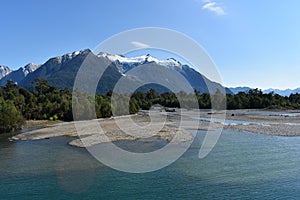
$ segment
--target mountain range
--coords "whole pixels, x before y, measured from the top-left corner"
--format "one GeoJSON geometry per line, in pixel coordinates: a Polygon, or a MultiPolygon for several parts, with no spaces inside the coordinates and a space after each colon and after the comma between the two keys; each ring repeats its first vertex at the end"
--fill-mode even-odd
{"type": "Polygon", "coordinates": [[[18,83],[22,81],[27,75],[33,72],[42,65],[30,63],[25,66],[20,68],[19,69],[14,71],[7,67],[6,68],[6,74],[4,70],[2,72],[0,67],[0,77],[1,77],[0,81],[0,85],[4,85],[6,84],[8,80],[12,80],[14,82],[18,83]]]}
{"type": "MultiPolygon", "coordinates": [[[[271,92],[275,93],[273,94],[278,94],[282,96],[290,96],[288,95],[293,94],[300,93],[300,88],[292,89],[287,89],[283,90],[270,88],[268,89],[262,90],[263,93],[267,94],[271,92]]],[[[231,90],[233,94],[236,94],[240,92],[247,92],[247,91],[255,89],[256,88],[244,87],[230,87],[229,89],[231,90]]]]}
{"type": "MultiPolygon", "coordinates": [[[[222,85],[210,80],[200,73],[187,65],[182,64],[173,58],[162,60],[155,58],[150,55],[146,55],[132,58],[128,58],[122,55],[110,55],[112,54],[102,52],[95,56],[89,49],[85,50],[79,51],[51,58],[43,64],[29,64],[14,71],[5,66],[0,66],[0,85],[5,85],[9,79],[10,80],[25,88],[32,89],[34,80],[38,78],[47,80],[51,84],[56,85],[59,89],[68,88],[73,89],[74,81],[77,73],[82,64],[87,64],[92,66],[94,70],[88,71],[91,80],[97,80],[94,71],[96,69],[103,69],[108,66],[101,77],[97,87],[96,92],[101,94],[113,90],[116,84],[121,78],[126,80],[126,84],[130,85],[137,82],[141,83],[144,81],[151,81],[148,77],[149,73],[145,73],[145,69],[141,70],[142,66],[154,71],[156,71],[154,76],[158,80],[166,82],[170,82],[171,87],[179,90],[181,87],[179,79],[169,81],[167,78],[171,73],[175,76],[179,74],[187,80],[191,87],[196,89],[201,93],[207,93],[209,87],[214,92],[218,89],[224,89],[222,85]]],[[[166,87],[154,83],[147,86],[140,87],[144,90],[148,90],[150,87],[155,89],[159,92],[169,91],[166,87]]],[[[227,93],[231,93],[231,91],[225,88],[227,93]]]]}
{"type": "Polygon", "coordinates": [[[300,94],[300,88],[292,89],[284,89],[286,90],[274,89],[270,88],[270,89],[263,90],[264,93],[268,93],[273,92],[276,94],[278,94],[282,96],[289,96],[291,94],[296,94],[296,93],[300,94]]]}

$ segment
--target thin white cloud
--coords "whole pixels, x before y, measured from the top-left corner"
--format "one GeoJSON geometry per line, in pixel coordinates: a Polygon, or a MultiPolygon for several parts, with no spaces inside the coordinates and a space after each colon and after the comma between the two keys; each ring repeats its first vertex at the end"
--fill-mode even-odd
{"type": "Polygon", "coordinates": [[[202,9],[211,11],[217,14],[218,15],[225,15],[227,14],[221,6],[219,6],[217,2],[209,0],[203,0],[201,1],[205,4],[202,7],[202,9]]]}
{"type": "Polygon", "coordinates": [[[132,44],[136,47],[141,48],[146,48],[151,47],[149,45],[141,42],[136,41],[132,41],[131,44],[132,44]]]}

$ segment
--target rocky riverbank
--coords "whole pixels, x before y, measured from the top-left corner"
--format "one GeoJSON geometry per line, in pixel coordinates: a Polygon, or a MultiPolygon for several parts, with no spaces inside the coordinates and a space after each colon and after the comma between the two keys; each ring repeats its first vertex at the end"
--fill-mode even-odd
{"type": "Polygon", "coordinates": [[[91,146],[102,143],[123,140],[136,140],[142,137],[149,137],[154,136],[170,142],[183,142],[190,141],[194,138],[191,133],[186,130],[211,130],[220,128],[274,135],[281,136],[300,136],[300,113],[296,111],[280,111],[258,110],[239,110],[215,112],[206,110],[198,111],[177,111],[173,113],[157,112],[150,113],[145,112],[135,115],[104,119],[100,119],[87,121],[71,122],[64,122],[49,124],[46,127],[22,133],[13,137],[14,140],[35,140],[61,136],[77,137],[69,144],[73,146],[82,147],[91,146]]]}

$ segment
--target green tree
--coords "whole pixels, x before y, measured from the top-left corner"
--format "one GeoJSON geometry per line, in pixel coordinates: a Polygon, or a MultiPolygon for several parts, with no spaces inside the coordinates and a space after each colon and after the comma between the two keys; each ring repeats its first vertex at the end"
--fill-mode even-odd
{"type": "Polygon", "coordinates": [[[22,126],[24,122],[23,116],[22,116],[20,111],[18,111],[14,104],[10,101],[7,101],[7,102],[2,98],[0,98],[0,133],[9,132],[21,129],[22,126]]]}

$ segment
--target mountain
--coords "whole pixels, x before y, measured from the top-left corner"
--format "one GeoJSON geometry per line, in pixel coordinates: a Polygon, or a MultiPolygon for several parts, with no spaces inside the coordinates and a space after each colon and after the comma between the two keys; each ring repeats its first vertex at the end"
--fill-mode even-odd
{"type": "Polygon", "coordinates": [[[248,91],[253,89],[254,88],[246,87],[231,87],[229,88],[233,94],[238,94],[240,92],[248,92],[248,91]]]}
{"type": "Polygon", "coordinates": [[[35,70],[41,66],[42,65],[30,63],[25,66],[18,69],[19,70],[12,71],[5,76],[0,79],[0,84],[1,86],[6,85],[7,81],[10,80],[14,82],[19,83],[26,77],[30,74],[34,72],[35,70]]]}
{"type": "Polygon", "coordinates": [[[71,88],[73,84],[71,83],[74,82],[74,78],[72,79],[76,74],[78,69],[85,58],[85,56],[91,51],[82,51],[80,52],[75,52],[61,56],[59,56],[51,58],[47,61],[33,73],[28,75],[25,79],[19,82],[19,85],[31,89],[32,87],[32,83],[38,78],[48,80],[49,83],[58,86],[59,88],[63,88],[66,87],[71,88]]]}
{"type": "MultiPolygon", "coordinates": [[[[78,51],[60,56],[55,57],[50,59],[40,67],[33,73],[30,74],[18,84],[31,90],[33,86],[32,83],[38,78],[46,80],[51,84],[56,86],[61,89],[68,88],[73,89],[74,82],[79,69],[83,64],[91,66],[92,70],[84,72],[89,75],[90,80],[97,80],[98,77],[95,77],[94,71],[102,68],[107,65],[112,64],[103,59],[100,59],[96,56],[88,49],[84,50],[78,51]]],[[[97,89],[97,93],[105,93],[113,89],[114,84],[119,80],[122,75],[118,71],[118,69],[114,66],[109,66],[106,71],[103,75],[97,89]]],[[[81,83],[84,85],[87,83],[81,83]]]]}
{"type": "MultiPolygon", "coordinates": [[[[33,86],[32,83],[38,78],[48,80],[49,83],[55,85],[61,89],[66,88],[73,89],[74,82],[79,68],[84,65],[86,68],[85,75],[88,79],[80,84],[82,88],[90,89],[90,84],[94,84],[94,81],[99,79],[97,74],[99,70],[103,72],[96,89],[96,93],[105,93],[113,89],[118,82],[122,81],[121,87],[123,92],[130,91],[130,88],[145,90],[153,88],[160,92],[169,91],[166,87],[156,84],[156,80],[160,83],[166,83],[169,87],[173,88],[175,92],[186,89],[182,84],[184,81],[189,83],[189,89],[195,88],[202,93],[208,93],[208,85],[214,92],[219,88],[222,92],[223,87],[221,84],[211,81],[195,70],[187,65],[182,64],[173,58],[162,60],[155,58],[150,55],[146,55],[132,58],[128,58],[121,55],[111,55],[107,53],[100,53],[96,56],[89,49],[78,51],[60,56],[54,57],[50,59],[42,65],[35,65],[31,64],[12,72],[0,80],[0,85],[5,85],[8,79],[18,83],[21,86],[32,90],[33,86]],[[155,80],[153,83],[153,77],[155,80]],[[146,87],[144,83],[147,83],[146,87]]],[[[232,93],[227,88],[225,92],[232,93]]]]}
{"type": "Polygon", "coordinates": [[[273,92],[276,94],[278,94],[282,96],[290,96],[290,94],[300,93],[300,88],[297,88],[293,90],[292,89],[288,89],[284,90],[274,89],[270,88],[270,89],[263,90],[264,93],[268,93],[273,92]]]}
{"type": "Polygon", "coordinates": [[[8,67],[6,66],[0,65],[0,80],[12,72],[12,70],[8,67]]]}
{"type": "MultiPolygon", "coordinates": [[[[157,74],[156,78],[159,76],[166,77],[171,71],[175,71],[183,76],[189,83],[192,87],[197,89],[201,93],[209,93],[208,88],[211,88],[215,92],[218,88],[221,92],[224,88],[221,84],[211,81],[203,75],[187,65],[182,65],[180,62],[173,58],[171,58],[164,60],[160,60],[151,56],[150,54],[146,55],[132,58],[128,58],[121,55],[111,55],[104,52],[98,53],[98,57],[108,59],[114,63],[117,67],[119,71],[122,75],[126,75],[131,70],[140,66],[146,65],[152,65],[152,69],[155,66],[164,66],[166,70],[158,70],[165,73],[157,74]]],[[[142,71],[138,74],[138,77],[142,76],[146,73],[142,71]]],[[[225,88],[227,94],[232,92],[229,89],[225,88]]]]}

